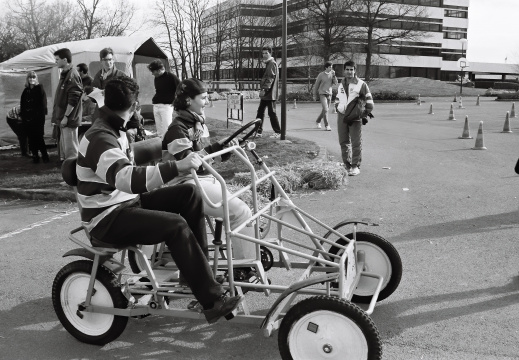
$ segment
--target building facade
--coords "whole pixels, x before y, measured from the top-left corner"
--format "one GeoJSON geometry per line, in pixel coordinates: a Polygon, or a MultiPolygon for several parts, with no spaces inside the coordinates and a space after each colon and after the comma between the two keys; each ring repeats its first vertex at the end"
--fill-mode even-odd
{"type": "MultiPolygon", "coordinates": [[[[373,24],[377,39],[371,48],[371,78],[420,77],[441,80],[454,80],[460,72],[458,60],[466,54],[469,19],[469,0],[391,0],[385,9],[386,14],[373,24]],[[405,38],[392,38],[396,34],[412,28],[405,38]]],[[[261,71],[261,47],[265,45],[273,46],[276,59],[281,57],[282,0],[227,0],[209,9],[203,22],[205,31],[202,41],[203,54],[202,59],[204,80],[257,80],[261,71]]],[[[289,79],[313,77],[320,71],[325,60],[341,63],[351,58],[358,62],[358,75],[363,76],[366,62],[366,42],[362,42],[362,34],[367,32],[367,27],[359,22],[363,12],[352,13],[351,9],[342,9],[329,0],[287,0],[287,28],[288,33],[287,54],[287,75],[289,79]],[[315,11],[308,10],[312,7],[336,11],[334,16],[315,16],[315,11]],[[330,39],[330,35],[337,37],[323,49],[324,39],[330,39]],[[344,33],[338,36],[342,29],[348,29],[344,33]],[[333,30],[326,33],[327,27],[333,30]]],[[[342,67],[338,66],[335,71],[342,76],[342,67]]]]}

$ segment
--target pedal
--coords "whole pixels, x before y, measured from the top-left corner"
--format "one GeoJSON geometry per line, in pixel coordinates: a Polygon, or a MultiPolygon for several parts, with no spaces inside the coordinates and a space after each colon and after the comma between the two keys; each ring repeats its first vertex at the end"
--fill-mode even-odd
{"type": "Polygon", "coordinates": [[[233,319],[235,317],[234,312],[234,311],[230,313],[226,315],[225,314],[225,319],[228,321],[233,319]]]}

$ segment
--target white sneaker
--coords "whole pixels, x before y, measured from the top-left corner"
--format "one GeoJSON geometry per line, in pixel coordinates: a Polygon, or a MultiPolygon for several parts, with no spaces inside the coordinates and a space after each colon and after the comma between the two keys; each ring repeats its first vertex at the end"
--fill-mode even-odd
{"type": "Polygon", "coordinates": [[[316,127],[317,129],[321,129],[321,123],[316,123],[316,127]]]}
{"type": "Polygon", "coordinates": [[[281,135],[280,133],[275,133],[271,135],[270,134],[270,138],[278,139],[282,136],[281,135]]]}
{"type": "Polygon", "coordinates": [[[360,169],[356,166],[355,166],[351,168],[348,174],[350,176],[355,176],[360,174],[360,169]]]}
{"type": "Polygon", "coordinates": [[[327,131],[331,131],[332,130],[330,126],[326,126],[325,130],[327,131]]]}

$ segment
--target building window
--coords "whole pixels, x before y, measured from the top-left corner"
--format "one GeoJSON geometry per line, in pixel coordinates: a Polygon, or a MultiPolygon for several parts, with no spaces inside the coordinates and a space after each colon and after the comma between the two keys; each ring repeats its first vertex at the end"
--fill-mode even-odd
{"type": "Polygon", "coordinates": [[[445,9],[444,16],[447,17],[463,18],[467,18],[468,17],[468,13],[467,11],[455,10],[445,9]]]}
{"type": "Polygon", "coordinates": [[[448,39],[460,39],[467,38],[467,33],[457,32],[446,32],[442,33],[444,34],[443,38],[448,39]]]}

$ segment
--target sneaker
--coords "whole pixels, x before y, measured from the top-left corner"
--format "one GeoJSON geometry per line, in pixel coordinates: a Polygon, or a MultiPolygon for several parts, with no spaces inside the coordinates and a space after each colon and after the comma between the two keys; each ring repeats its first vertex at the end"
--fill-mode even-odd
{"type": "Polygon", "coordinates": [[[229,297],[222,294],[218,300],[214,303],[213,308],[209,309],[203,310],[203,312],[208,323],[211,324],[217,322],[221,317],[229,314],[239,306],[244,299],[244,295],[238,295],[233,297],[229,297]]]}
{"type": "Polygon", "coordinates": [[[275,133],[271,135],[270,138],[277,139],[278,139],[282,136],[281,135],[280,133],[275,133]]]}
{"type": "Polygon", "coordinates": [[[261,138],[262,137],[262,133],[258,133],[260,132],[256,133],[256,136],[255,137],[261,138]]]}
{"type": "Polygon", "coordinates": [[[316,127],[317,129],[321,129],[321,123],[316,123],[316,127]]]}
{"type": "Polygon", "coordinates": [[[355,166],[351,168],[348,174],[350,176],[355,176],[360,174],[360,169],[356,166],[355,166]]]}
{"type": "Polygon", "coordinates": [[[326,126],[325,130],[327,131],[331,131],[332,130],[330,126],[326,126]]]}

